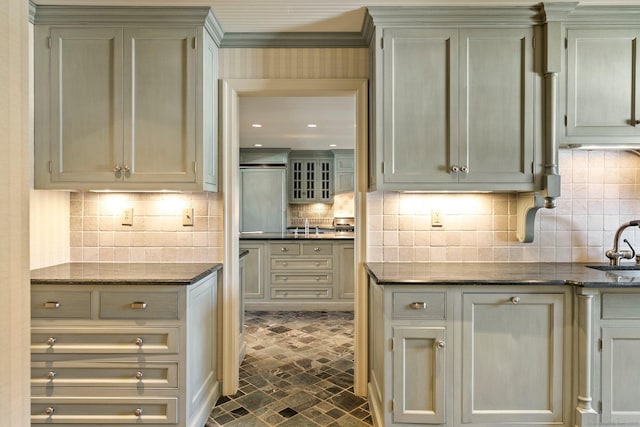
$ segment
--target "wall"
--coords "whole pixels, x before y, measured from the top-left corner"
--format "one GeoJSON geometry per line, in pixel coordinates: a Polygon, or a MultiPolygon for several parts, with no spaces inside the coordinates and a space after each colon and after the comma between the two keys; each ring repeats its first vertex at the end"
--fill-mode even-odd
{"type": "MultiPolygon", "coordinates": [[[[514,195],[504,194],[460,195],[430,194],[409,194],[386,192],[370,193],[368,197],[368,261],[425,261],[596,262],[606,262],[605,251],[612,247],[615,230],[623,222],[640,217],[640,156],[627,152],[590,152],[561,150],[559,164],[562,177],[562,195],[557,202],[557,208],[552,210],[542,209],[537,212],[534,243],[527,244],[519,243],[516,238],[516,200],[514,195]],[[444,216],[444,228],[431,228],[431,209],[440,209],[444,216]]],[[[640,251],[640,231],[628,230],[624,234],[640,251]]]]}

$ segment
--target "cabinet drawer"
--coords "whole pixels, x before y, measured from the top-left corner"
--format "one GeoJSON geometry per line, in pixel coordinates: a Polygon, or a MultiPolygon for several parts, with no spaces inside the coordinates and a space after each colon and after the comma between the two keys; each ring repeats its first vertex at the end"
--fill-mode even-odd
{"type": "Polygon", "coordinates": [[[140,425],[174,424],[178,422],[177,411],[178,398],[143,398],[139,397],[123,398],[107,397],[109,398],[89,397],[31,397],[31,424],[56,424],[60,423],[77,424],[83,423],[91,425],[95,424],[140,425]]]}
{"type": "Polygon", "coordinates": [[[602,319],[640,319],[640,293],[629,293],[607,292],[602,294],[602,319]]]}
{"type": "Polygon", "coordinates": [[[147,354],[178,354],[179,346],[178,342],[179,332],[178,327],[149,328],[121,328],[103,327],[81,328],[61,328],[31,327],[31,353],[60,354],[83,353],[147,354]]]}
{"type": "Polygon", "coordinates": [[[393,319],[417,319],[444,320],[446,317],[445,303],[446,299],[444,292],[419,292],[401,291],[392,293],[393,319]]]}
{"type": "Polygon", "coordinates": [[[320,244],[316,243],[312,244],[304,243],[302,249],[303,255],[332,255],[332,244],[320,244]]]}
{"type": "Polygon", "coordinates": [[[271,283],[274,284],[331,284],[333,281],[333,275],[330,273],[306,274],[300,274],[276,273],[272,273],[271,278],[271,283]]]}
{"type": "Polygon", "coordinates": [[[100,304],[99,316],[103,319],[179,319],[179,296],[177,292],[156,293],[142,292],[120,292],[106,291],[100,293],[100,304]]]}
{"type": "Polygon", "coordinates": [[[271,288],[271,299],[290,299],[294,300],[301,299],[332,299],[332,288],[271,288]]]}
{"type": "Polygon", "coordinates": [[[270,255],[300,255],[300,245],[297,243],[270,243],[270,255]]]}
{"type": "Polygon", "coordinates": [[[115,363],[85,363],[53,360],[48,362],[34,361],[31,365],[31,386],[63,387],[72,386],[95,387],[122,387],[136,390],[149,388],[156,389],[161,388],[174,389],[178,387],[178,362],[146,362],[141,365],[134,361],[115,363]]]}
{"type": "Polygon", "coordinates": [[[60,318],[91,319],[91,291],[41,291],[35,290],[31,292],[31,318],[60,318]]]}
{"type": "Polygon", "coordinates": [[[304,259],[281,259],[273,258],[271,261],[271,270],[321,270],[332,269],[332,258],[304,259]]]}

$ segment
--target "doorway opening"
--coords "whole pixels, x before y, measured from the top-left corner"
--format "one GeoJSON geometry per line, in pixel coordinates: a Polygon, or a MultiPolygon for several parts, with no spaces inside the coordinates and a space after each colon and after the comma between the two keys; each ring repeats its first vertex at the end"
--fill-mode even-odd
{"type": "Polygon", "coordinates": [[[225,225],[224,230],[224,260],[222,298],[222,368],[223,394],[232,395],[237,391],[241,351],[240,332],[241,323],[239,277],[239,234],[240,230],[239,149],[240,97],[352,97],[355,107],[355,140],[354,153],[355,163],[354,214],[356,226],[354,242],[354,259],[353,272],[355,280],[354,313],[354,392],[360,396],[366,396],[367,384],[367,296],[366,275],[364,268],[366,241],[366,211],[367,137],[367,83],[366,79],[261,80],[257,79],[245,80],[229,79],[221,82],[221,105],[221,132],[224,210],[225,225]]]}

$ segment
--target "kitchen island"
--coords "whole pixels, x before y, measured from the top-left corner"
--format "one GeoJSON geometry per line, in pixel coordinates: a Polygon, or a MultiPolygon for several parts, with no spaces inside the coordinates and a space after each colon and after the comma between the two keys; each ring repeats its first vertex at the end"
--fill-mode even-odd
{"type": "Polygon", "coordinates": [[[303,232],[297,233],[283,233],[242,233],[240,237],[240,250],[248,250],[249,254],[245,257],[244,298],[245,308],[255,310],[353,310],[355,276],[353,232],[330,232],[320,233],[310,232],[307,238],[303,232]]]}
{"type": "Polygon", "coordinates": [[[640,404],[637,399],[640,380],[640,285],[637,270],[601,271],[582,264],[516,263],[368,263],[366,267],[370,277],[369,296],[369,402],[376,426],[436,425],[447,426],[640,426],[640,404]]]}
{"type": "Polygon", "coordinates": [[[222,264],[122,263],[68,263],[32,271],[31,307],[32,401],[31,421],[33,425],[48,424],[81,426],[100,425],[168,425],[186,427],[202,427],[220,394],[217,366],[218,279],[222,264]]]}

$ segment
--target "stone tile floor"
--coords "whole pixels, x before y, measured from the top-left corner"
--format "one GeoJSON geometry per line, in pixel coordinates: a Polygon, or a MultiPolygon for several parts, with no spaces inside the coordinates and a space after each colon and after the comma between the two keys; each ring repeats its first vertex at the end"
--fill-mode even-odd
{"type": "Polygon", "coordinates": [[[291,427],[341,426],[354,427],[371,426],[371,419],[366,400],[353,394],[353,312],[268,312],[254,311],[245,313],[245,337],[247,344],[247,354],[240,368],[240,391],[234,396],[220,398],[212,412],[205,427],[224,426],[261,427],[268,426],[291,427]]]}

